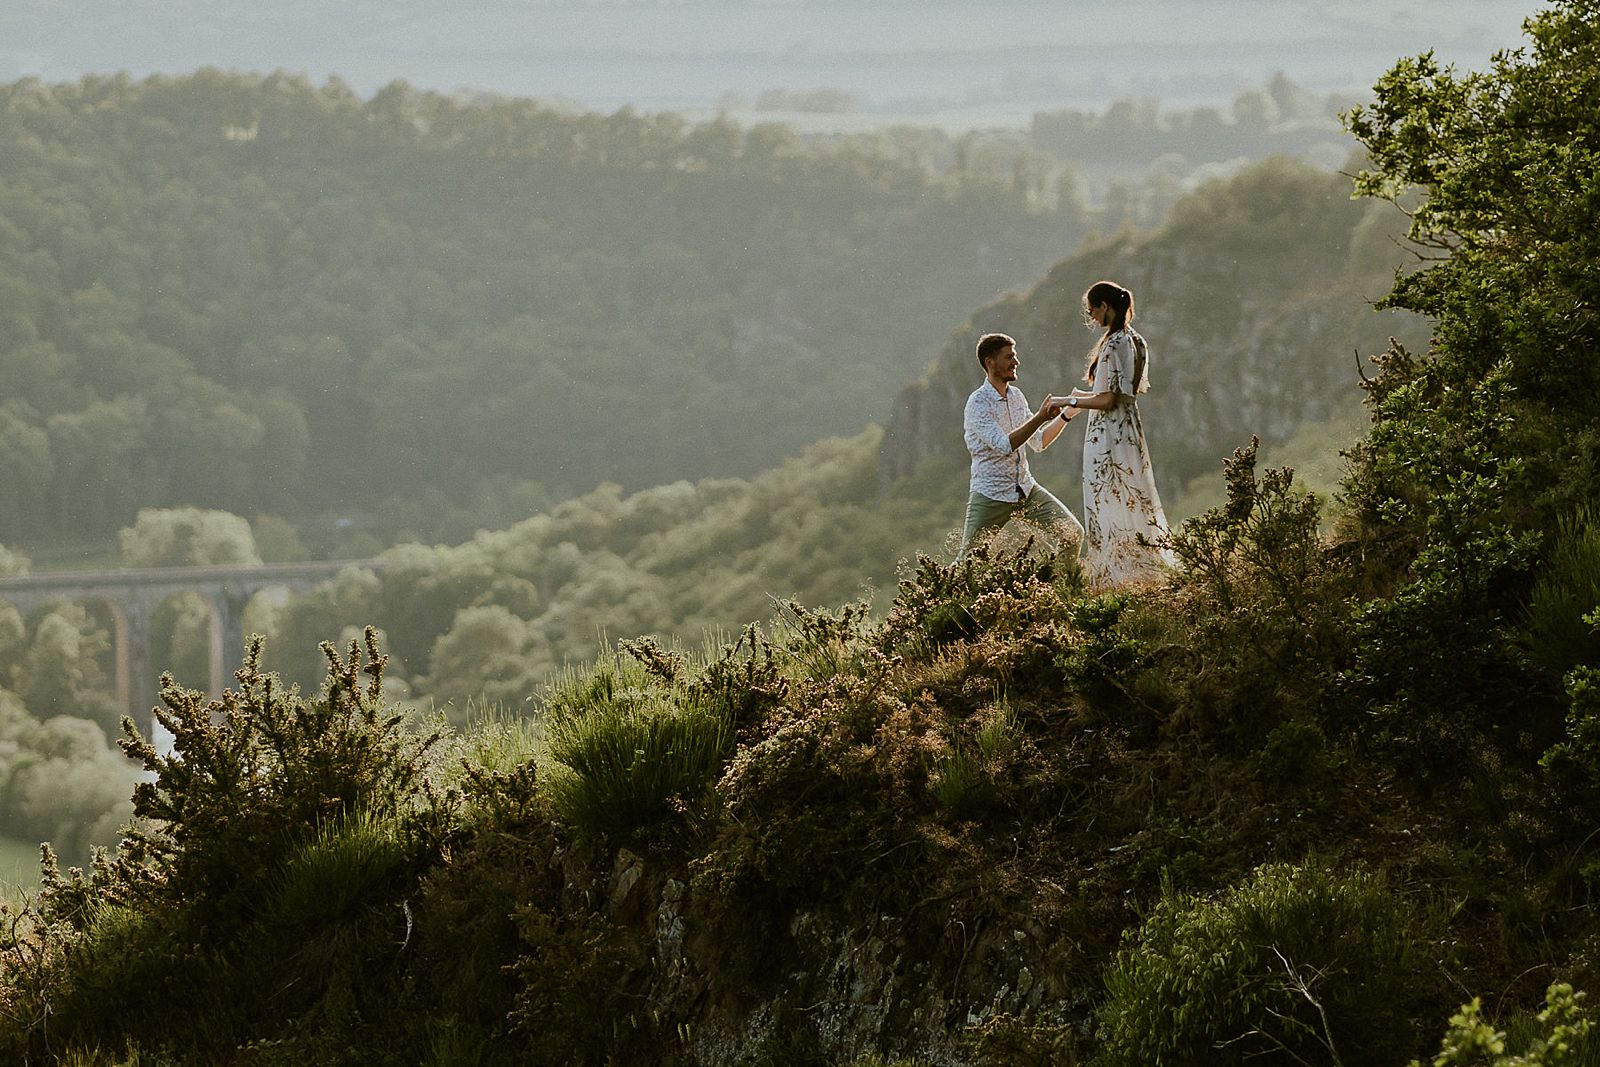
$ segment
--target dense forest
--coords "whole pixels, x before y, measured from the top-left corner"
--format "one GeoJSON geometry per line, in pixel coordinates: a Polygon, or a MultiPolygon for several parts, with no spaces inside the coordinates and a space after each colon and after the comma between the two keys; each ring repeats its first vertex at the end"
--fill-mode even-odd
{"type": "MultiPolygon", "coordinates": [[[[739,608],[719,599],[739,553],[787,536],[795,553],[922,521],[913,492],[949,488],[934,456],[880,497],[878,434],[833,442],[759,479],[609,491],[456,549],[416,549],[409,580],[350,572],[342,584],[375,626],[346,641],[328,614],[321,684],[296,689],[265,673],[256,647],[221,701],[172,686],[160,717],[175,741],[165,753],[131,730],[122,746],[146,771],[131,795],[137,825],[87,870],[47,867],[41,894],[0,911],[0,1056],[77,1065],[301,1064],[1098,1065],[1274,1064],[1552,1067],[1600,1060],[1588,992],[1600,989],[1595,813],[1600,793],[1600,375],[1600,233],[1600,15],[1580,0],[1561,0],[1527,22],[1528,47],[1475,74],[1443,69],[1428,55],[1400,61],[1347,123],[1369,152],[1356,193],[1405,207],[1421,265],[1395,277],[1386,306],[1428,318],[1430,341],[1372,351],[1362,384],[1369,419],[1332,508],[1245,444],[1224,465],[1225,499],[1174,534],[1180,569],[1151,589],[1088,590],[1076,565],[1017,544],[953,565],[929,556],[906,568],[884,610],[778,602],[769,619],[699,645],[633,637],[539,689],[531,717],[504,708],[465,729],[412,717],[387,689],[389,670],[417,679],[414,618],[431,613],[428,553],[462,566],[440,584],[464,586],[490,624],[453,641],[451,674],[491,660],[514,697],[522,664],[544,658],[543,568],[585,537],[618,560],[648,544],[663,575],[685,560],[687,515],[718,510],[749,538],[706,545],[730,563],[694,604],[708,616],[739,608]],[[762,528],[781,490],[850,472],[860,525],[794,508],[762,528]],[[541,623],[502,646],[509,616],[541,623]]],[[[625,603],[640,580],[608,557],[611,576],[572,601],[625,603]]],[[[152,513],[125,548],[145,551],[172,525],[152,513]]],[[[813,555],[796,572],[833,571],[813,555]]]]}
{"type": "Polygon", "coordinates": [[[860,432],[968,307],[1030,281],[1096,224],[1076,202],[1059,207],[1009,170],[972,167],[939,175],[914,160],[803,141],[780,126],[690,125],[672,115],[567,115],[525,100],[449,98],[392,85],[365,101],[338,84],[210,72],[182,78],[90,78],[71,86],[22,82],[0,88],[0,367],[8,388],[0,418],[0,542],[59,552],[62,539],[108,543],[140,507],[193,506],[288,518],[315,531],[318,515],[384,535],[329,547],[354,556],[403,539],[458,539],[608,482],[637,490],[686,477],[753,476],[824,436],[860,432]]]}

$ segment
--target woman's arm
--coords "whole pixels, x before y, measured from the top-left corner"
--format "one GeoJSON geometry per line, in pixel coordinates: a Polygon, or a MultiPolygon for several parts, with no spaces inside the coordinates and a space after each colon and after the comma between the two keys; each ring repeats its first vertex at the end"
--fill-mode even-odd
{"type": "Polygon", "coordinates": [[[1064,415],[1070,419],[1083,409],[1106,411],[1116,406],[1118,394],[1114,392],[1092,393],[1086,390],[1075,389],[1068,398],[1064,415]]]}
{"type": "Polygon", "coordinates": [[[1040,409],[1027,422],[1009,433],[1009,441],[1012,452],[1022,448],[1045,423],[1055,419],[1062,412],[1065,402],[1064,398],[1047,395],[1040,409]]]}

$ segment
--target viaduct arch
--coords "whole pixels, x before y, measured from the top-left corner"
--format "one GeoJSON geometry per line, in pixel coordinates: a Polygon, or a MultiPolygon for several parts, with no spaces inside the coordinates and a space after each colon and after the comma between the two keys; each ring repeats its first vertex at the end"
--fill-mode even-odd
{"type": "Polygon", "coordinates": [[[295,592],[307,592],[350,568],[380,570],[382,564],[370,559],[360,560],[252,565],[229,565],[63,572],[0,578],[0,601],[8,602],[25,615],[53,601],[99,602],[108,606],[111,617],[116,701],[148,732],[152,726],[151,709],[159,703],[159,671],[152,668],[150,623],[155,610],[167,597],[182,593],[196,593],[206,604],[209,615],[209,689],[219,695],[243,658],[242,613],[251,596],[262,590],[280,588],[295,592]]]}

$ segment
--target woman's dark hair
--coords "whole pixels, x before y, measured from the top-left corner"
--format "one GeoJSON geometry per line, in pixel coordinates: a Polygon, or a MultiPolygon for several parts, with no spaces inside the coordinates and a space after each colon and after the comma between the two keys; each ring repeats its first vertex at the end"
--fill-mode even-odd
{"type": "MultiPolygon", "coordinates": [[[[1082,311],[1086,325],[1094,323],[1089,311],[1099,304],[1105,304],[1112,310],[1112,321],[1106,325],[1106,331],[1090,351],[1086,363],[1085,378],[1092,378],[1102,348],[1112,335],[1125,328],[1134,337],[1136,348],[1143,348],[1143,340],[1132,329],[1131,325],[1135,315],[1133,294],[1127,288],[1107,280],[1101,280],[1090,286],[1085,292],[1082,299],[1082,311]]],[[[1136,392],[1139,381],[1129,385],[1136,392]]],[[[1138,376],[1142,378],[1142,367],[1138,376]]]]}

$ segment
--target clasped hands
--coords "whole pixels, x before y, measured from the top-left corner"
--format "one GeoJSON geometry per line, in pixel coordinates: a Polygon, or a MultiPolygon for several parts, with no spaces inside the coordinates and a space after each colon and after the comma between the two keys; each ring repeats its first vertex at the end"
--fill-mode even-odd
{"type": "Polygon", "coordinates": [[[1080,398],[1086,394],[1076,391],[1068,396],[1046,396],[1039,411],[1047,418],[1062,417],[1070,419],[1084,408],[1076,406],[1069,406],[1067,402],[1070,396],[1080,398]]]}

